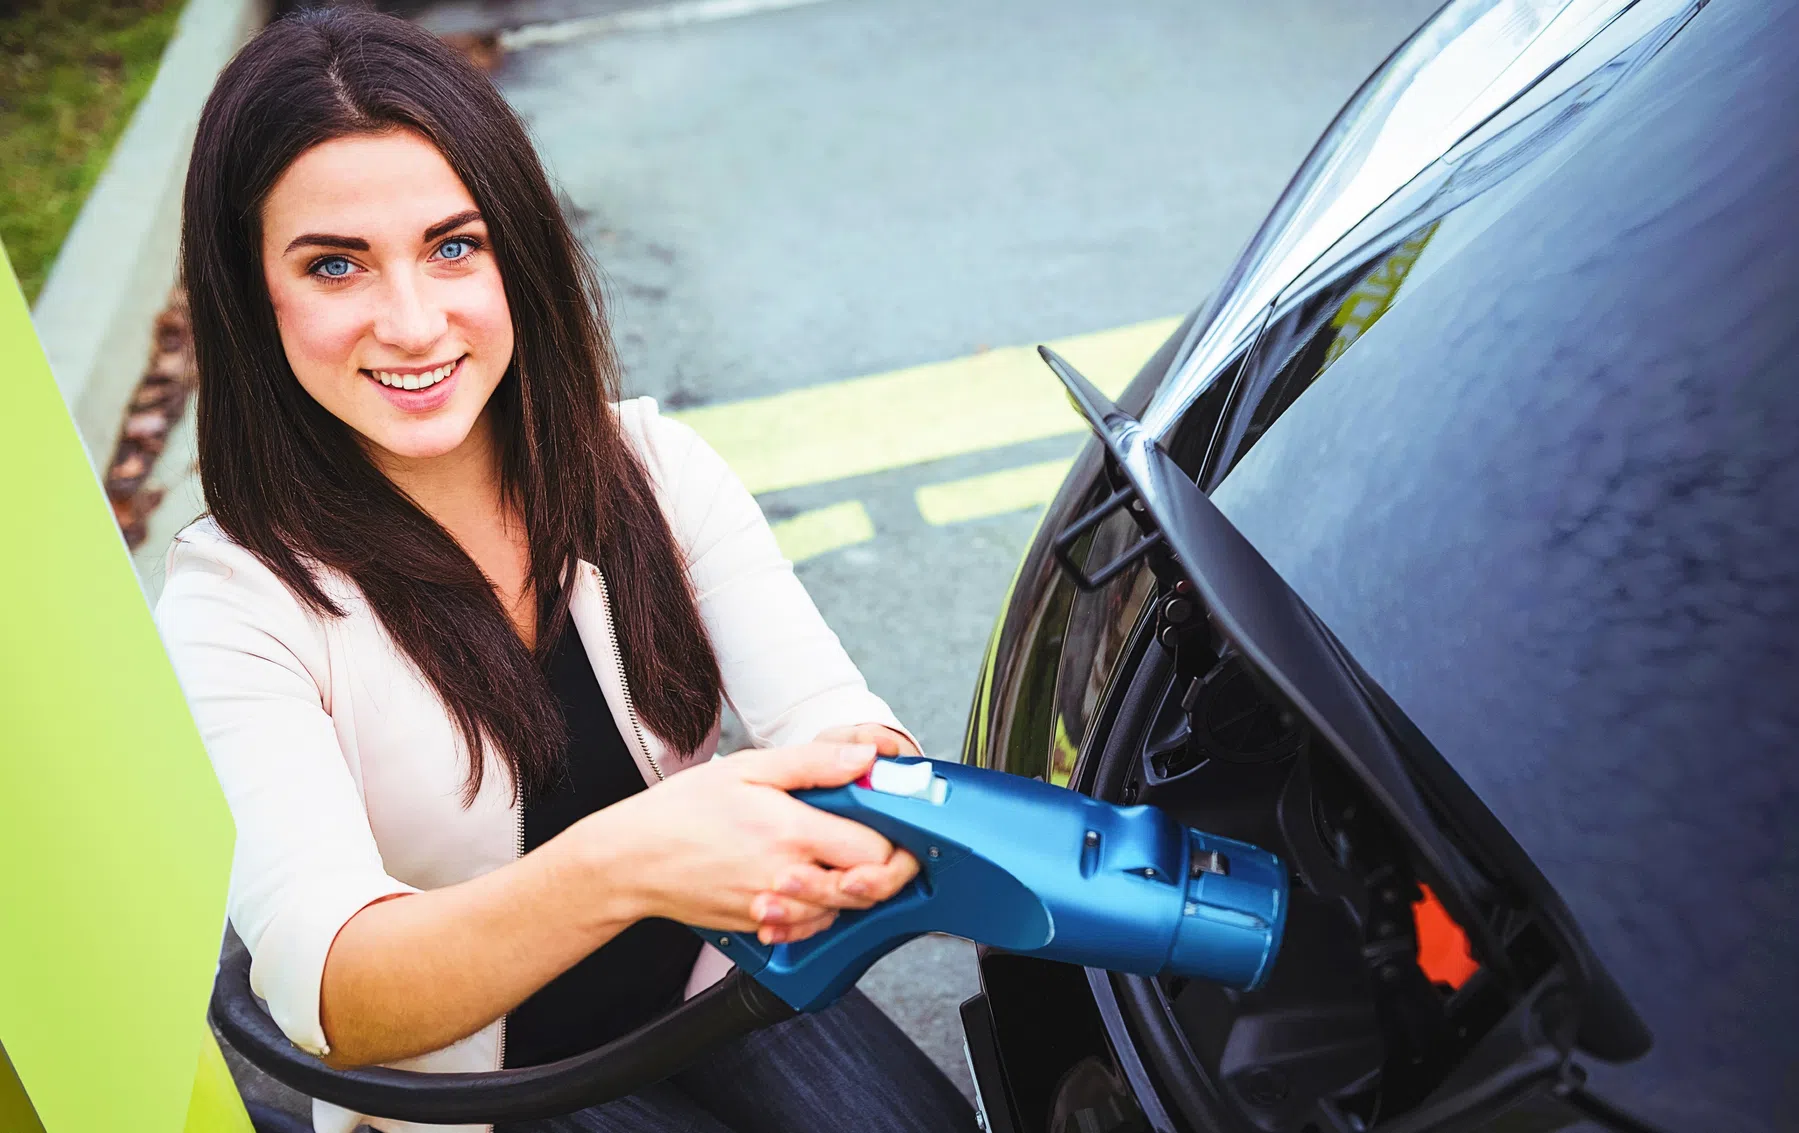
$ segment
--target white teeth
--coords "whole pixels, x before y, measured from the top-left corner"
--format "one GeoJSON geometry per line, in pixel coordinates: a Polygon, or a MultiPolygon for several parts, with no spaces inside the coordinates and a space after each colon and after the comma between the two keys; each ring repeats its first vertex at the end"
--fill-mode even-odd
{"type": "Polygon", "coordinates": [[[384,385],[409,390],[415,390],[427,388],[448,377],[455,369],[458,363],[454,361],[422,374],[404,374],[375,370],[369,372],[384,385]]]}

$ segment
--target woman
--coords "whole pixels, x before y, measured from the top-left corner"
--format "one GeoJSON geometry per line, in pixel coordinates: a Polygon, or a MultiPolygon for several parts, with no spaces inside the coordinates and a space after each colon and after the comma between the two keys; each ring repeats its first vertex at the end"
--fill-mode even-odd
{"type": "MultiPolygon", "coordinates": [[[[198,441],[209,514],[172,547],[157,618],[238,823],[230,916],[253,956],[253,985],[295,1043],[339,1065],[390,1063],[439,1072],[543,1063],[610,1041],[720,977],[729,965],[683,925],[756,932],[764,942],[797,941],[905,886],[918,863],[869,829],[802,805],[785,792],[854,781],[880,753],[917,753],[916,744],[865,684],[794,578],[754,503],[713,451],[645,400],[612,405],[618,377],[592,274],[518,121],[487,81],[450,50],[402,21],[365,12],[309,12],[271,26],[228,66],[204,110],[186,188],[182,253],[199,363],[198,441]],[[722,695],[765,749],[714,760],[722,695]]],[[[754,1035],[639,1095],[530,1129],[731,1131],[972,1128],[973,1113],[947,1080],[865,998],[854,992],[831,1009],[754,1035]]],[[[319,1129],[350,1130],[360,1116],[315,1106],[319,1129]]]]}

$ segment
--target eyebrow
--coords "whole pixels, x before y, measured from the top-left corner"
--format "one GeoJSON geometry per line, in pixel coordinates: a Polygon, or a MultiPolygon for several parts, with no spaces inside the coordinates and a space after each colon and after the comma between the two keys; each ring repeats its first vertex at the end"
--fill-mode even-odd
{"type": "Polygon", "coordinates": [[[425,230],[424,241],[429,242],[459,227],[483,219],[479,210],[470,209],[446,218],[425,230]]]}
{"type": "MultiPolygon", "coordinates": [[[[371,248],[368,242],[363,238],[322,233],[308,233],[295,237],[286,247],[284,255],[302,247],[330,248],[366,252],[371,248]]],[[[469,209],[446,218],[425,229],[423,240],[429,242],[459,227],[482,219],[479,210],[469,209]]]]}
{"type": "Polygon", "coordinates": [[[370,246],[367,241],[361,238],[319,233],[308,233],[296,237],[289,243],[284,251],[284,255],[302,247],[335,248],[367,252],[370,246]]]}

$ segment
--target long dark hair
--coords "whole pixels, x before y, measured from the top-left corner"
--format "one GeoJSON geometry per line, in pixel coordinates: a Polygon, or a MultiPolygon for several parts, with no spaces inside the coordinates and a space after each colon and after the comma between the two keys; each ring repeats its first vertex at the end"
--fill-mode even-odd
{"type": "Polygon", "coordinates": [[[543,664],[567,620],[576,560],[592,561],[606,574],[626,673],[642,723],[679,750],[697,749],[716,721],[722,681],[678,549],[614,409],[619,374],[592,263],[571,232],[521,123],[489,81],[454,51],[405,21],[363,10],[329,9],[291,15],[266,29],[227,66],[203,110],[185,189],[181,260],[192,313],[198,370],[197,429],[201,479],[211,514],[226,535],[259,557],[319,616],[343,616],[314,571],[322,567],[353,580],[393,640],[438,692],[468,749],[465,803],[481,786],[485,745],[510,769],[514,791],[528,794],[558,773],[566,735],[543,664]],[[433,142],[462,181],[486,222],[514,323],[514,358],[490,400],[504,487],[525,520],[539,627],[535,655],[521,642],[489,581],[452,537],[381,474],[350,429],[305,393],[287,364],[262,272],[260,218],[262,201],[291,163],[307,149],[334,138],[397,129],[410,130],[433,142]]]}

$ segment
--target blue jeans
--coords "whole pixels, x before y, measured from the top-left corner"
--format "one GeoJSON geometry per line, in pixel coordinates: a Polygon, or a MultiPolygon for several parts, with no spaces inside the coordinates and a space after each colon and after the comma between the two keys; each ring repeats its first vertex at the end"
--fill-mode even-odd
{"type": "Polygon", "coordinates": [[[693,1066],[631,1096],[561,1117],[499,1127],[495,1133],[839,1133],[970,1133],[977,1127],[973,1109],[947,1077],[860,990],[852,990],[829,1008],[780,1023],[709,1053],[693,1066]]]}

